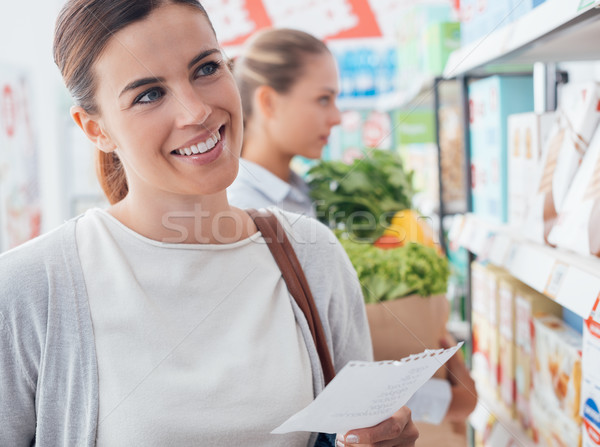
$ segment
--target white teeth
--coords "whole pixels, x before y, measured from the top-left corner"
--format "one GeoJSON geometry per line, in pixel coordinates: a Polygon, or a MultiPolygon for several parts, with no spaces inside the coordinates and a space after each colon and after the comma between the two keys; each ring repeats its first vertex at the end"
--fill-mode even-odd
{"type": "Polygon", "coordinates": [[[216,138],[212,137],[209,137],[206,141],[207,148],[210,150],[211,149],[215,146],[216,142],[216,138]]]}
{"type": "Polygon", "coordinates": [[[216,134],[210,136],[203,142],[198,143],[182,149],[178,149],[176,152],[181,155],[190,155],[195,154],[204,153],[214,148],[217,143],[221,140],[221,136],[219,132],[214,133],[216,134]]]}

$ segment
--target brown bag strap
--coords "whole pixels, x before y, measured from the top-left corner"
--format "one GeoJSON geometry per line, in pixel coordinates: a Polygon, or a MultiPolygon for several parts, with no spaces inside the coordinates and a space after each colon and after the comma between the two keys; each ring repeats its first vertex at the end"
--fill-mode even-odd
{"type": "Polygon", "coordinates": [[[301,265],[291,244],[280,222],[274,214],[266,210],[259,211],[252,209],[245,210],[252,218],[258,229],[262,234],[281,272],[288,289],[305,316],[315,343],[323,371],[326,386],[335,376],[335,371],[317,308],[301,265]]]}

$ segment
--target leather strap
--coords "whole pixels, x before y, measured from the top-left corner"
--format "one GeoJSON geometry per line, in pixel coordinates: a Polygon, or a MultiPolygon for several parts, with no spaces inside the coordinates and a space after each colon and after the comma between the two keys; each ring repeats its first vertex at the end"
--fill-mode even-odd
{"type": "Polygon", "coordinates": [[[269,211],[265,210],[258,211],[254,209],[245,210],[252,218],[258,229],[262,234],[278,266],[289,291],[304,314],[308,323],[320,360],[326,385],[335,377],[335,371],[317,308],[301,265],[291,244],[281,224],[275,215],[269,211]]]}

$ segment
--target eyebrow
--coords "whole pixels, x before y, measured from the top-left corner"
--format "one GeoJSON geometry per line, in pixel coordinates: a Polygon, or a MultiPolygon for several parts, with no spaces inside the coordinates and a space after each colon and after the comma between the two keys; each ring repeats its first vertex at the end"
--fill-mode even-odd
{"type": "MultiPolygon", "coordinates": [[[[119,95],[120,97],[127,92],[138,88],[145,85],[157,83],[163,83],[166,79],[162,77],[148,77],[133,81],[125,86],[119,95]]],[[[192,59],[188,65],[188,69],[190,69],[196,64],[203,59],[214,53],[218,53],[221,51],[219,49],[213,48],[200,53],[192,59]]]]}

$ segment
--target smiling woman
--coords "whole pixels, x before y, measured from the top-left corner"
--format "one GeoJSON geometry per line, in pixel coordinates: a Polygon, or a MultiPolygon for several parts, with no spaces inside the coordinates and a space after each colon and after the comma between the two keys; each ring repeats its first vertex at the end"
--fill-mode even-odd
{"type": "MultiPolygon", "coordinates": [[[[70,114],[99,151],[99,178],[112,205],[107,209],[92,209],[47,234],[0,256],[0,445],[43,445],[112,446],[116,445],[313,446],[318,434],[300,432],[273,436],[269,432],[306,405],[325,387],[322,365],[305,316],[292,297],[265,240],[246,211],[230,206],[225,192],[236,176],[242,141],[242,116],[240,96],[206,13],[197,1],[123,0],[69,0],[57,19],[54,49],[55,60],[75,101],[70,114]]],[[[351,360],[368,360],[373,356],[359,283],[345,253],[330,231],[314,220],[272,210],[292,244],[313,294],[329,352],[337,371],[351,360]]],[[[417,432],[405,407],[377,427],[362,429],[346,439],[368,444],[386,440],[386,445],[413,445],[417,432]]]]}

